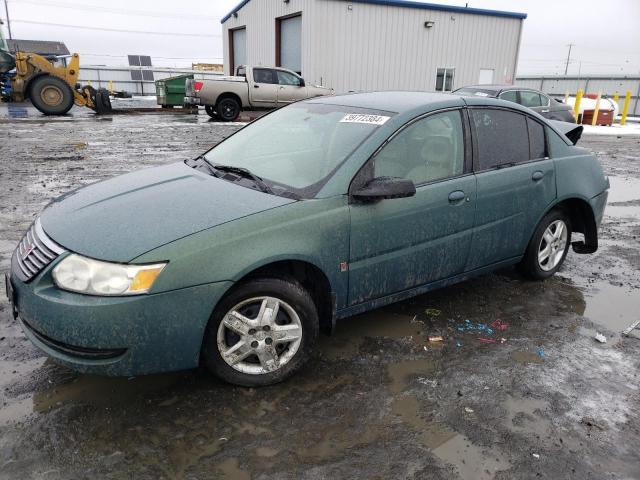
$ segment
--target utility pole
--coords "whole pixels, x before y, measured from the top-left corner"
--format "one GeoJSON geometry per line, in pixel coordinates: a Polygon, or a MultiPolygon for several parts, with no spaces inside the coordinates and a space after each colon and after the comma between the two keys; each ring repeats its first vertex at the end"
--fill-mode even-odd
{"type": "MultiPolygon", "coordinates": [[[[570,58],[572,46],[574,46],[573,42],[568,45],[569,48],[566,62],[564,75],[566,76],[568,71],[568,66],[570,62],[570,58]]],[[[5,1],[6,3],[6,0],[5,1]]]]}
{"type": "Polygon", "coordinates": [[[9,11],[8,7],[7,0],[4,0],[5,11],[6,15],[7,24],[8,32],[8,38],[11,39],[12,39],[11,25],[10,22],[9,11]]]}

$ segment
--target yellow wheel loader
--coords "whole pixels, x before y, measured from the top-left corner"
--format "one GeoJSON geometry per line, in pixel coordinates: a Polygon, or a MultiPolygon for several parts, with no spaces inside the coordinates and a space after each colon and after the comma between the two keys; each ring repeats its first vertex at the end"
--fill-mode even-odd
{"type": "Polygon", "coordinates": [[[72,108],[73,104],[89,107],[98,113],[103,113],[111,110],[110,98],[106,89],[97,90],[89,86],[81,87],[77,82],[79,70],[79,55],[74,53],[67,66],[56,66],[45,58],[34,53],[22,52],[16,52],[13,56],[9,51],[0,29],[0,82],[7,86],[5,93],[9,100],[19,102],[29,98],[33,105],[41,112],[46,115],[64,115],[72,108]]]}

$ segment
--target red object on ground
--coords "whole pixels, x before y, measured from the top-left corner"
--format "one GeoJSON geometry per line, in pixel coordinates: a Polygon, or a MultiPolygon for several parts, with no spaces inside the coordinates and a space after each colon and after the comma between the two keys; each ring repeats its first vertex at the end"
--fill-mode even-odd
{"type": "MultiPolygon", "coordinates": [[[[613,111],[600,109],[597,118],[596,125],[604,125],[608,126],[612,125],[613,121],[613,111]]],[[[584,110],[582,117],[582,124],[591,125],[593,117],[594,111],[593,109],[591,110],[584,110]]]]}
{"type": "Polygon", "coordinates": [[[478,340],[484,343],[496,343],[496,340],[482,337],[478,337],[478,340]]]}
{"type": "Polygon", "coordinates": [[[497,320],[492,323],[491,324],[490,326],[496,330],[502,331],[507,330],[507,329],[509,326],[509,324],[505,322],[499,321],[501,320],[497,320]]]}

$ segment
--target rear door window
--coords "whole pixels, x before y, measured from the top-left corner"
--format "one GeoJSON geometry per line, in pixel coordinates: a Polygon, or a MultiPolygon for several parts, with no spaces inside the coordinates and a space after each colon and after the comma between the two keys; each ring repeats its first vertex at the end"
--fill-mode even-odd
{"type": "Polygon", "coordinates": [[[527,122],[529,135],[530,149],[530,157],[532,160],[545,158],[547,156],[544,128],[541,124],[527,116],[527,122]]]}
{"type": "Polygon", "coordinates": [[[277,84],[278,82],[274,71],[270,69],[254,69],[253,71],[254,83],[271,84],[277,84]]]}
{"type": "Polygon", "coordinates": [[[478,157],[474,162],[474,168],[478,171],[530,160],[528,129],[525,115],[506,110],[483,108],[471,110],[475,133],[478,157]]]}
{"type": "Polygon", "coordinates": [[[524,106],[531,108],[534,107],[538,107],[542,106],[541,95],[536,92],[522,90],[520,93],[520,103],[524,106]]]}
{"type": "Polygon", "coordinates": [[[504,100],[509,101],[516,103],[518,103],[517,94],[518,93],[514,90],[510,91],[507,91],[500,94],[499,98],[504,100]]]}

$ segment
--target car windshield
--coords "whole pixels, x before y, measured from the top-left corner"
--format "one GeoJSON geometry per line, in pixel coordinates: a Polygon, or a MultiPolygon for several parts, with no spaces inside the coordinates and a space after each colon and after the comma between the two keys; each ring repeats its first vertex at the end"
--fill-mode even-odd
{"type": "Polygon", "coordinates": [[[312,198],[346,159],[360,144],[391,117],[394,113],[346,106],[301,102],[280,109],[260,119],[240,130],[205,154],[204,159],[213,166],[229,166],[245,169],[264,181],[276,195],[286,191],[303,198],[312,198]]]}
{"type": "Polygon", "coordinates": [[[496,90],[477,88],[462,88],[452,92],[459,95],[489,97],[496,97],[497,93],[496,90]]]}

